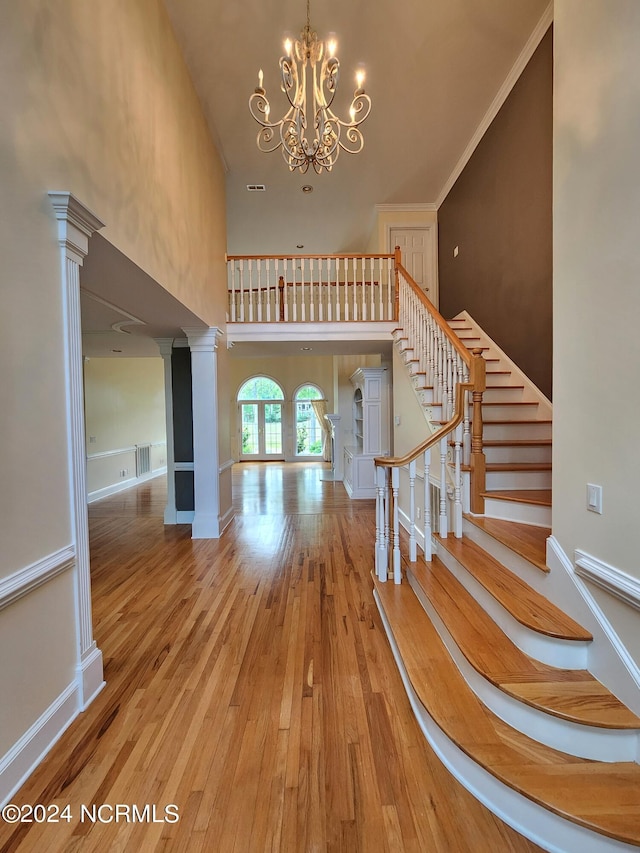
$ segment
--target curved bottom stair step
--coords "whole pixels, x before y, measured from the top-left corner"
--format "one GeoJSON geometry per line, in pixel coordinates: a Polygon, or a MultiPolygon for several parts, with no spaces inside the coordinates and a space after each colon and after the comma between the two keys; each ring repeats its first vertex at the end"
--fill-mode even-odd
{"type": "Polygon", "coordinates": [[[474,516],[470,514],[465,514],[465,523],[474,527],[468,529],[472,532],[473,528],[477,528],[546,574],[550,573],[546,560],[546,542],[551,533],[551,527],[540,527],[481,516],[474,516]]]}
{"type": "Polygon", "coordinates": [[[444,538],[435,533],[435,538],[441,548],[446,551],[521,625],[535,632],[558,639],[580,642],[593,640],[592,634],[536,591],[471,539],[464,535],[458,538],[451,534],[444,538]]]}
{"type": "Polygon", "coordinates": [[[605,729],[621,729],[640,730],[640,719],[586,670],[557,668],[531,658],[514,645],[498,626],[440,560],[436,556],[431,563],[426,563],[420,558],[417,563],[411,565],[411,574],[419,586],[419,592],[435,611],[462,654],[477,673],[507,695],[544,713],[581,725],[605,729]]]}
{"type": "Polygon", "coordinates": [[[485,707],[467,685],[451,659],[434,627],[408,584],[381,583],[374,578],[374,593],[413,706],[423,731],[452,773],[486,805],[517,830],[545,848],[566,853],[620,853],[640,848],[640,766],[634,762],[601,763],[573,757],[541,745],[505,724],[485,707]]]}

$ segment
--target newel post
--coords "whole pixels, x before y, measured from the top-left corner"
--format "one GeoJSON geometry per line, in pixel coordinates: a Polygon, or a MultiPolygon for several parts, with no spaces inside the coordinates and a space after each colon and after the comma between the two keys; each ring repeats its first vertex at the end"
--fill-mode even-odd
{"type": "Polygon", "coordinates": [[[483,449],[483,427],[482,408],[483,394],[486,389],[486,364],[483,357],[481,348],[473,348],[472,353],[473,358],[471,375],[473,383],[472,400],[472,427],[470,464],[471,468],[471,483],[470,506],[471,512],[475,514],[484,514],[484,494],[486,486],[486,461],[483,449]]]}

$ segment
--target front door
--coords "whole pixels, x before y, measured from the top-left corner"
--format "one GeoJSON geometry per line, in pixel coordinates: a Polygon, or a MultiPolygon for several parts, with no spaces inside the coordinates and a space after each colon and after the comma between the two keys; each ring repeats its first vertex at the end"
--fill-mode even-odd
{"type": "Polygon", "coordinates": [[[241,429],[241,459],[248,460],[259,460],[280,459],[284,458],[282,436],[282,404],[278,402],[244,402],[239,404],[239,409],[241,429]]]}
{"type": "Polygon", "coordinates": [[[434,244],[435,230],[433,226],[429,227],[401,228],[395,226],[389,230],[390,244],[389,251],[393,252],[396,246],[400,247],[402,255],[402,264],[420,287],[424,290],[429,298],[437,308],[438,303],[437,284],[435,278],[435,249],[434,244]]]}

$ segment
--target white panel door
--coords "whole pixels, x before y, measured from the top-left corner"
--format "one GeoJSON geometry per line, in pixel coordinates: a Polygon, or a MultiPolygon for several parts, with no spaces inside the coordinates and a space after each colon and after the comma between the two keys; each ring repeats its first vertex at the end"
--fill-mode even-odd
{"type": "Polygon", "coordinates": [[[423,227],[402,228],[398,227],[392,227],[389,232],[390,242],[390,251],[393,252],[396,246],[400,246],[402,257],[402,263],[416,282],[425,292],[436,307],[438,303],[437,285],[435,271],[435,229],[423,227]]]}

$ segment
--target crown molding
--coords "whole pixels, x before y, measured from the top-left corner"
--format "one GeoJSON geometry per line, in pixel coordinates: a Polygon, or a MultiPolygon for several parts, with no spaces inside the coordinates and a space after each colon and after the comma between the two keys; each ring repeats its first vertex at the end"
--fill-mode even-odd
{"type": "Polygon", "coordinates": [[[376,204],[375,209],[377,213],[386,212],[402,213],[411,212],[433,212],[437,211],[437,205],[434,203],[417,203],[395,204],[376,204]]]}
{"type": "Polygon", "coordinates": [[[553,0],[547,7],[490,106],[441,191],[435,204],[436,210],[440,207],[467,164],[479,143],[504,103],[551,25],[553,21],[553,0]]]}

